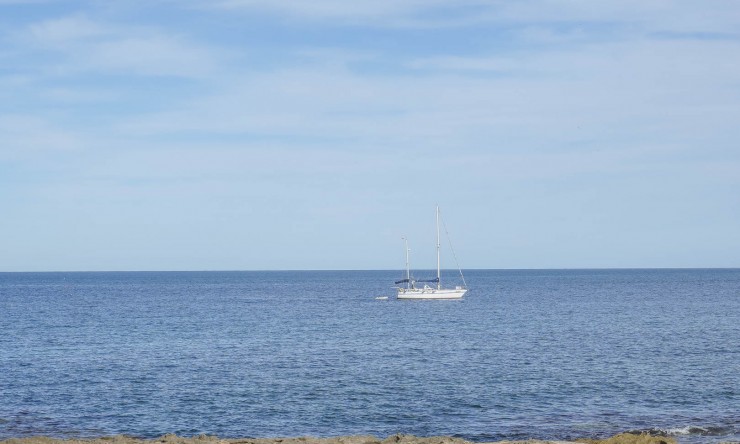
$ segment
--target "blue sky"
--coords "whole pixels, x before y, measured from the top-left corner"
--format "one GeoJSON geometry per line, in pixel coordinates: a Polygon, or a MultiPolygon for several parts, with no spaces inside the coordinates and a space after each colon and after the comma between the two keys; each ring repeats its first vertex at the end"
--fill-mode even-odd
{"type": "Polygon", "coordinates": [[[413,267],[434,267],[434,205],[439,203],[463,268],[739,267],[740,259],[740,1],[630,1],[320,0],[46,1],[0,0],[0,271],[87,270],[384,269],[404,267],[402,236],[410,238],[413,267]]]}

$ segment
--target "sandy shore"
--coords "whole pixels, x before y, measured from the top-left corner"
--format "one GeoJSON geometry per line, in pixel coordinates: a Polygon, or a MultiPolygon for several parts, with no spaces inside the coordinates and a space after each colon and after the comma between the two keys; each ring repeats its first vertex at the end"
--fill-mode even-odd
{"type": "MultiPolygon", "coordinates": [[[[301,437],[295,438],[258,438],[222,439],[214,436],[182,437],[175,435],[167,435],[157,438],[148,440],[124,436],[116,436],[87,439],[59,439],[43,437],[14,438],[0,441],[0,444],[475,444],[465,440],[448,436],[428,437],[420,437],[398,434],[382,439],[372,436],[346,436],[327,438],[301,437]]],[[[607,439],[599,440],[580,440],[576,442],[591,444],[675,444],[675,440],[668,437],[658,437],[645,434],[640,435],[625,433],[607,439]]],[[[554,441],[529,440],[525,441],[500,441],[496,444],[571,444],[571,441],[554,441]]]]}

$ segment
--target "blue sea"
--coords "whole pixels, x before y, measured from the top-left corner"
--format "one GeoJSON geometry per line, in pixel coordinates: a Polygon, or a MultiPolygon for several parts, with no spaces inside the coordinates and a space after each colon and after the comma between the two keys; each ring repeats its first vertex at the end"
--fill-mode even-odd
{"type": "Polygon", "coordinates": [[[603,437],[629,430],[662,430],[690,443],[740,442],[740,269],[658,270],[472,270],[465,273],[470,292],[460,301],[395,301],[392,282],[404,276],[400,271],[175,272],[0,273],[0,438],[31,436],[82,437],[121,434],[150,438],[169,433],[185,435],[212,434],[224,437],[321,436],[368,434],[384,437],[398,432],[420,435],[452,435],[479,442],[506,439],[603,437]]]}

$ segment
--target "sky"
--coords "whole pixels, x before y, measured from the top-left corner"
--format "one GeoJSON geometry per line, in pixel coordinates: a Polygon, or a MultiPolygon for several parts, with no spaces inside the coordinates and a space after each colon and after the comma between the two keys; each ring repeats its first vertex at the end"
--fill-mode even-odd
{"type": "MultiPolygon", "coordinates": [[[[740,267],[740,2],[733,0],[602,0],[487,0],[157,0],[114,2],[95,0],[0,0],[0,271],[403,269],[403,237],[409,238],[412,268],[434,268],[435,210],[437,203],[462,268],[740,267]]],[[[442,267],[455,266],[443,235],[442,267]]]]}

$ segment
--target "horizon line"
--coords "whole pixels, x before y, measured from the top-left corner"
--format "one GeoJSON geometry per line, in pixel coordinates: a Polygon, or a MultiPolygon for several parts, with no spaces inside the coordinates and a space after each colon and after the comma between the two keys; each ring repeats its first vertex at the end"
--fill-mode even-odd
{"type": "MultiPolygon", "coordinates": [[[[34,270],[30,270],[10,271],[0,270],[0,274],[21,273],[178,273],[201,272],[225,272],[229,273],[242,272],[350,272],[373,271],[399,271],[395,268],[390,269],[202,269],[180,270],[34,270]]],[[[557,268],[553,267],[535,268],[464,268],[463,271],[578,271],[601,270],[740,270],[740,266],[732,267],[565,267],[557,268]]],[[[420,268],[413,271],[435,271],[436,269],[428,268],[420,268]]],[[[455,270],[451,268],[444,268],[441,270],[455,270]]]]}

